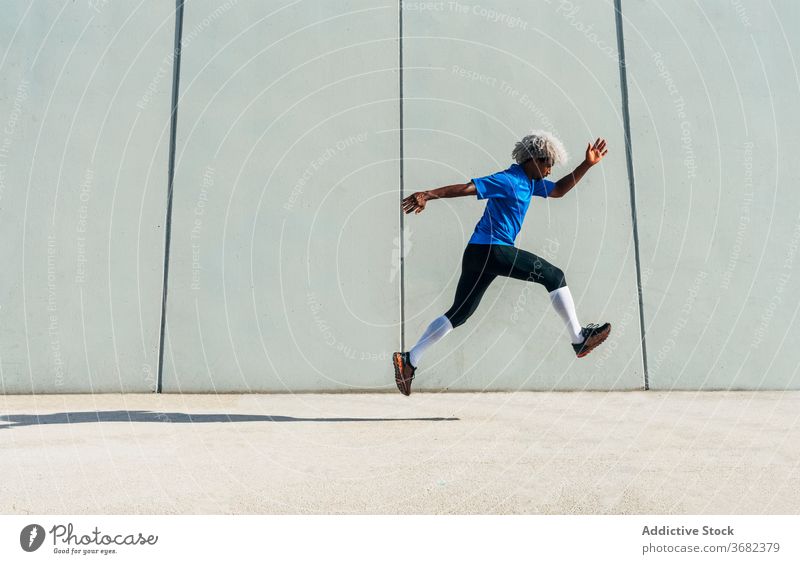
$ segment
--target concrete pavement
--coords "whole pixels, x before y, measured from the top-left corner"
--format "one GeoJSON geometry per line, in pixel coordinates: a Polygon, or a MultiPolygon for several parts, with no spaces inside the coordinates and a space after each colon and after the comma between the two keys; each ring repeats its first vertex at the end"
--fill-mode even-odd
{"type": "Polygon", "coordinates": [[[799,392],[591,392],[545,393],[506,393],[369,394],[223,395],[171,395],[167,394],[15,396],[0,397],[0,512],[5,514],[174,513],[390,513],[456,514],[555,513],[744,513],[751,514],[797,513],[800,507],[799,392]]]}

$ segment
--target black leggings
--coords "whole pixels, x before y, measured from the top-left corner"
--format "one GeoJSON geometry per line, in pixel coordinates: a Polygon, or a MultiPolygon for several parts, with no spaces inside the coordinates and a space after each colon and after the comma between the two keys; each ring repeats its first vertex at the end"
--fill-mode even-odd
{"type": "Polygon", "coordinates": [[[454,302],[450,309],[445,313],[454,328],[464,323],[475,311],[487,288],[498,275],[542,284],[550,292],[565,286],[566,282],[563,271],[532,253],[507,245],[468,244],[463,254],[461,275],[457,287],[454,302]]]}

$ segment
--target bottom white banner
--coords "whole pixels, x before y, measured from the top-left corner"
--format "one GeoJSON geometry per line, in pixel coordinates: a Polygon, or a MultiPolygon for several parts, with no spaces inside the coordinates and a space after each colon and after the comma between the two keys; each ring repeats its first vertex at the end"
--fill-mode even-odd
{"type": "Polygon", "coordinates": [[[0,562],[182,562],[189,558],[204,562],[223,559],[229,562],[269,561],[275,558],[290,562],[407,563],[412,558],[419,562],[527,562],[550,562],[611,560],[619,562],[800,562],[797,535],[800,525],[799,516],[457,516],[218,516],[26,515],[22,516],[0,516],[0,562]]]}

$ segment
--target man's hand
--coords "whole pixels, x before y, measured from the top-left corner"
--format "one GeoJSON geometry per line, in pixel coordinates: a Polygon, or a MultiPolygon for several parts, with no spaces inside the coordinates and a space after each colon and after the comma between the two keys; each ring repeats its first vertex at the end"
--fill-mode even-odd
{"type": "Polygon", "coordinates": [[[606,142],[603,138],[598,138],[593,145],[587,144],[585,159],[586,163],[592,166],[598,163],[606,154],[608,152],[606,148],[606,142]]]}
{"type": "Polygon", "coordinates": [[[602,160],[603,157],[607,154],[606,141],[599,137],[593,144],[587,144],[585,160],[571,173],[557,181],[555,186],[548,196],[558,198],[562,197],[570,191],[586,173],[590,168],[602,160]]]}
{"type": "Polygon", "coordinates": [[[408,214],[414,211],[415,214],[418,214],[425,209],[426,203],[429,198],[427,192],[416,192],[402,200],[403,209],[404,213],[408,214]]]}

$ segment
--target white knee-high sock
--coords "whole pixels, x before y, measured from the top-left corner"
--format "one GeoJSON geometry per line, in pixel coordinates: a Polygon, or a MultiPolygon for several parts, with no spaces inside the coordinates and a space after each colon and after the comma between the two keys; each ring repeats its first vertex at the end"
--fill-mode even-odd
{"type": "Polygon", "coordinates": [[[453,326],[447,316],[442,315],[431,322],[417,343],[410,351],[410,361],[412,366],[417,367],[419,361],[426,350],[432,345],[440,340],[448,333],[453,330],[453,326]]]}
{"type": "Polygon", "coordinates": [[[583,337],[581,334],[581,327],[576,314],[574,302],[570,291],[568,287],[564,286],[549,293],[553,306],[564,321],[570,334],[572,343],[577,344],[583,342],[583,337]]]}

